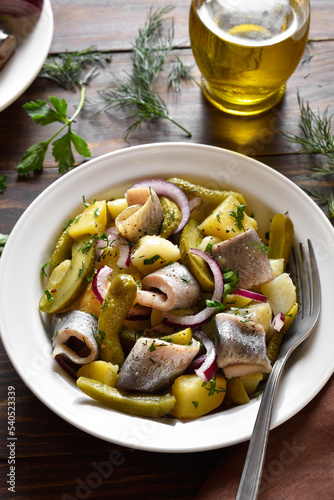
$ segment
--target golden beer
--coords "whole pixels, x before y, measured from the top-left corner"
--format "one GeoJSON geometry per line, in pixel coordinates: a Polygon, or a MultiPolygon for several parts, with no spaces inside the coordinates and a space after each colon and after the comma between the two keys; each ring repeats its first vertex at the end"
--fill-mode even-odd
{"type": "Polygon", "coordinates": [[[238,115],[251,115],[260,113],[273,107],[284,95],[286,81],[290,77],[300,61],[307,41],[310,17],[309,0],[257,0],[252,7],[252,0],[192,0],[190,12],[189,25],[191,45],[196,62],[202,74],[202,89],[209,101],[221,110],[238,115]],[[262,2],[264,11],[260,20],[259,11],[262,2]],[[272,3],[271,11],[267,6],[272,3]]]}

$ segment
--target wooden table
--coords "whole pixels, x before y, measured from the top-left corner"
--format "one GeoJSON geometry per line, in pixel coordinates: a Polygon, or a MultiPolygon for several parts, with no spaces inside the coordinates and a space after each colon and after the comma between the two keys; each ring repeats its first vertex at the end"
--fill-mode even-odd
{"type": "MultiPolygon", "coordinates": [[[[49,499],[92,498],[189,499],[194,498],[220,459],[242,464],[245,454],[245,444],[222,450],[186,454],[160,454],[128,449],[99,440],[78,430],[55,415],[32,394],[19,378],[2,348],[1,359],[1,498],[49,499]],[[7,491],[8,455],[6,446],[7,386],[14,386],[16,391],[16,431],[20,439],[16,451],[16,494],[7,491]],[[102,464],[115,450],[115,469],[94,482],[94,463],[102,464]]],[[[166,102],[172,117],[193,133],[190,139],[178,128],[167,122],[157,122],[140,126],[125,143],[123,135],[126,126],[121,112],[93,117],[79,115],[75,128],[87,140],[93,157],[133,145],[164,141],[182,141],[209,144],[236,151],[258,159],[289,178],[301,187],[317,189],[328,195],[328,187],[333,185],[333,176],[316,181],[310,178],[310,157],[305,154],[296,154],[297,148],[287,141],[281,132],[299,134],[299,114],[297,90],[313,109],[323,112],[328,105],[333,105],[334,85],[334,42],[332,28],[334,5],[331,0],[312,0],[312,19],[308,52],[314,57],[299,66],[289,81],[284,99],[276,108],[262,116],[249,119],[241,119],[225,115],[206,102],[198,85],[192,82],[183,83],[182,92],[176,93],[166,87],[167,64],[159,81],[159,91],[166,102]]],[[[112,54],[111,68],[118,70],[130,69],[130,42],[136,37],[138,28],[143,26],[152,3],[155,8],[167,5],[160,1],[142,0],[81,0],[52,0],[55,27],[51,53],[80,50],[93,45],[112,54]]],[[[21,106],[27,101],[46,98],[51,95],[67,99],[70,114],[79,100],[79,94],[63,90],[49,81],[37,78],[24,94],[0,114],[0,175],[7,174],[7,188],[0,196],[0,233],[9,234],[17,220],[31,202],[59,176],[52,155],[47,153],[43,172],[32,174],[26,177],[18,176],[15,168],[23,154],[31,144],[43,140],[47,134],[45,129],[33,123],[21,106]]],[[[188,39],[188,16],[190,0],[175,1],[174,20],[176,48],[174,54],[179,55],[184,63],[193,66],[193,74],[199,81],[199,73],[194,62],[188,39]]],[[[101,70],[99,76],[91,82],[87,89],[87,97],[95,100],[98,90],[105,88],[110,80],[109,71],[101,70]]],[[[293,433],[295,428],[305,425],[303,421],[296,416],[292,425],[287,423],[279,428],[293,433]]],[[[325,398],[323,390],[310,404],[313,409],[319,409],[325,398]]],[[[328,391],[333,392],[333,379],[325,386],[328,401],[328,391]]],[[[279,498],[306,498],[286,495],[279,498]]],[[[206,498],[204,489],[198,498],[206,498]]],[[[322,499],[320,485],[317,491],[322,499]]]]}

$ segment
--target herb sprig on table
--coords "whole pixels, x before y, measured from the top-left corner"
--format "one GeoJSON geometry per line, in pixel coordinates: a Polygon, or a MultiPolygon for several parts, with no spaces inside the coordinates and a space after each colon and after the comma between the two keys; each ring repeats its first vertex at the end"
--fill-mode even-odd
{"type": "Polygon", "coordinates": [[[68,104],[64,99],[60,100],[56,97],[49,97],[52,107],[44,100],[30,101],[23,106],[34,122],[43,126],[59,121],[62,125],[48,140],[34,144],[26,151],[17,167],[17,171],[21,174],[26,174],[32,171],[42,169],[45,155],[50,144],[52,144],[52,153],[58,165],[59,173],[64,173],[70,168],[74,166],[74,158],[72,150],[72,145],[78,153],[85,157],[90,157],[91,153],[85,140],[72,131],[72,125],[82,108],[85,98],[85,87],[81,88],[81,98],[78,106],[75,112],[71,118],[67,118],[67,110],[68,104]],[[60,138],[54,139],[66,129],[68,130],[60,138]]]}
{"type": "Polygon", "coordinates": [[[5,174],[1,175],[0,176],[0,193],[3,193],[7,186],[7,175],[5,174]]]}
{"type": "Polygon", "coordinates": [[[39,77],[47,78],[53,81],[59,86],[67,90],[77,91],[76,89],[89,84],[91,80],[98,75],[98,67],[106,68],[107,63],[111,63],[111,55],[103,51],[97,51],[95,45],[83,50],[70,53],[67,51],[56,56],[49,55],[42,67],[39,77]],[[92,67],[89,70],[85,71],[88,65],[92,67]]]}
{"type": "MultiPolygon", "coordinates": [[[[332,125],[332,121],[333,115],[328,115],[328,107],[323,114],[313,111],[308,102],[305,104],[298,94],[298,102],[300,110],[300,126],[302,133],[301,135],[282,133],[290,142],[300,146],[299,153],[306,153],[310,155],[315,162],[311,168],[313,172],[312,178],[320,178],[334,174],[334,133],[332,125]]],[[[327,205],[328,211],[328,215],[330,218],[334,217],[334,205],[332,189],[330,187],[328,196],[318,191],[304,190],[320,205],[327,205]]]]}
{"type": "MultiPolygon", "coordinates": [[[[165,37],[161,33],[163,22],[163,17],[175,7],[168,6],[150,13],[143,28],[138,30],[138,35],[132,45],[132,72],[116,75],[114,85],[101,91],[100,111],[105,111],[114,108],[128,109],[129,113],[126,118],[134,120],[125,131],[124,136],[125,138],[143,122],[154,119],[166,119],[180,128],[190,137],[191,133],[170,117],[166,104],[156,90],[155,86],[158,77],[173,48],[174,33],[172,28],[165,37]]],[[[185,67],[179,65],[176,69],[177,74],[170,76],[170,82],[180,88],[180,78],[190,77],[185,67]]]]}

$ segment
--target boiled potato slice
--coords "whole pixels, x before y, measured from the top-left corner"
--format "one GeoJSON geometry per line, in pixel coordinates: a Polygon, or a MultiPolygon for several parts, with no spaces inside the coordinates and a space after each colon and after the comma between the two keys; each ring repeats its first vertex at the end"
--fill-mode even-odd
{"type": "Polygon", "coordinates": [[[278,258],[276,259],[269,259],[270,264],[272,268],[275,277],[276,277],[283,273],[285,265],[284,264],[284,259],[282,258],[278,258]]]}
{"type": "Polygon", "coordinates": [[[286,315],[296,302],[296,290],[292,280],[289,274],[283,273],[270,282],[266,284],[261,286],[261,292],[268,297],[267,299],[272,309],[274,315],[276,315],[279,311],[286,315]]]}
{"type": "Polygon", "coordinates": [[[167,264],[179,260],[181,256],[179,248],[170,241],[160,237],[161,236],[151,236],[147,235],[140,239],[137,244],[137,248],[133,254],[132,253],[131,261],[137,268],[141,272],[145,275],[149,274],[163,267],[167,264]]]}
{"type": "Polygon", "coordinates": [[[73,222],[68,228],[67,231],[71,237],[75,239],[81,236],[88,234],[92,235],[99,234],[106,229],[107,219],[106,200],[96,201],[90,205],[79,215],[76,218],[73,222]]]}
{"type": "Polygon", "coordinates": [[[272,310],[270,305],[268,302],[264,303],[255,303],[253,302],[242,308],[236,313],[243,316],[246,315],[256,314],[258,323],[262,325],[266,333],[268,332],[271,323],[272,317],[272,310]]]}
{"type": "Polygon", "coordinates": [[[98,360],[84,365],[78,370],[77,374],[78,378],[81,377],[86,377],[95,380],[112,387],[115,387],[117,379],[117,375],[119,367],[109,362],[98,360]]]}
{"type": "Polygon", "coordinates": [[[229,239],[237,235],[242,233],[246,230],[252,228],[257,229],[257,224],[255,220],[249,216],[243,211],[239,219],[241,224],[240,228],[237,219],[233,216],[237,211],[239,207],[243,207],[238,200],[233,195],[229,195],[198,227],[206,236],[213,236],[223,240],[229,239]]]}
{"type": "Polygon", "coordinates": [[[128,208],[128,204],[126,199],[124,198],[119,198],[121,199],[117,199],[110,201],[107,202],[107,207],[110,214],[113,219],[115,220],[120,213],[127,208],[128,208]]]}
{"type": "Polygon", "coordinates": [[[239,308],[247,306],[251,301],[251,299],[240,295],[231,294],[227,294],[225,298],[223,299],[223,303],[226,308],[233,308],[231,307],[239,308]]]}
{"type": "Polygon", "coordinates": [[[224,399],[226,392],[226,381],[224,377],[221,373],[217,373],[215,380],[215,387],[212,386],[212,382],[203,382],[203,380],[196,375],[182,375],[175,380],[173,384],[171,394],[175,396],[177,402],[174,408],[170,413],[173,416],[180,419],[192,419],[197,418],[208,413],[221,405],[224,399]]]}

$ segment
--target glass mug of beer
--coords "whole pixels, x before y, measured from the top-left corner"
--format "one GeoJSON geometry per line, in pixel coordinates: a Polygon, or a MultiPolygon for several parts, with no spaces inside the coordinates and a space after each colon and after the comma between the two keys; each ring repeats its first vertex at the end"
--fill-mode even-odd
{"type": "Polygon", "coordinates": [[[310,0],[192,0],[189,21],[190,40],[193,54],[202,76],[202,90],[207,99],[218,108],[229,113],[246,116],[258,114],[272,108],[284,95],[286,83],[296,68],[303,54],[308,36],[310,17],[310,0]]]}

